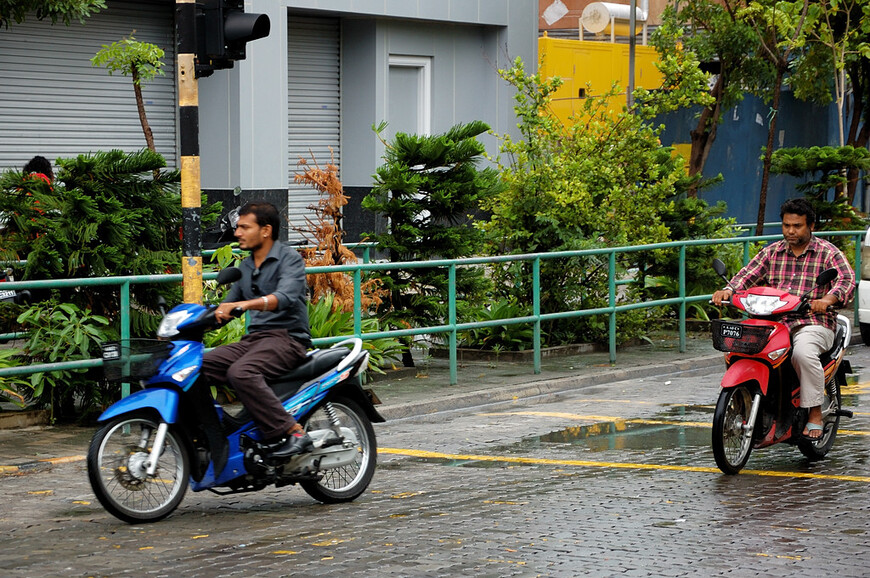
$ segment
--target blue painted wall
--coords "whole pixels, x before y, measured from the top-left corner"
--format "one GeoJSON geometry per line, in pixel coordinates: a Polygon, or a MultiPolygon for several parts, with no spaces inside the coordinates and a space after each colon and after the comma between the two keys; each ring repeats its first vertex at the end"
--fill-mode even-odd
{"type": "MultiPolygon", "coordinates": [[[[701,192],[699,196],[712,205],[721,200],[727,203],[729,216],[735,216],[738,223],[755,223],[757,219],[759,193],[762,176],[762,148],[766,145],[770,107],[757,97],[747,95],[744,100],[733,109],[727,112],[719,129],[703,172],[707,178],[722,174],[724,178],[722,182],[701,192]]],[[[783,92],[776,131],[775,148],[838,145],[835,105],[821,107],[795,99],[791,92],[783,92]]],[[[770,175],[765,221],[779,221],[779,206],[789,198],[802,196],[795,188],[802,180],[783,175],[770,175]]],[[[695,111],[685,110],[663,116],[658,120],[666,126],[661,138],[663,145],[690,143],[690,132],[696,125],[695,111]]],[[[865,207],[864,194],[859,190],[854,203],[859,208],[865,207]]]]}

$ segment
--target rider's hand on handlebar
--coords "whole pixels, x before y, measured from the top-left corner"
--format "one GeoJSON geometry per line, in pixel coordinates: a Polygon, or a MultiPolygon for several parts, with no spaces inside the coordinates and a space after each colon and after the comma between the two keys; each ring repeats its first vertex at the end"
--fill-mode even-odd
{"type": "Polygon", "coordinates": [[[838,299],[833,295],[828,294],[821,298],[810,302],[811,310],[816,313],[825,313],[826,311],[833,310],[835,305],[838,303],[838,299]]]}
{"type": "Polygon", "coordinates": [[[733,294],[733,290],[727,288],[726,289],[720,290],[713,293],[711,300],[713,304],[718,306],[722,304],[723,301],[730,301],[733,294]]]}
{"type": "Polygon", "coordinates": [[[240,315],[244,310],[240,303],[232,302],[225,302],[218,305],[214,312],[215,319],[219,322],[222,323],[226,322],[240,315]]]}

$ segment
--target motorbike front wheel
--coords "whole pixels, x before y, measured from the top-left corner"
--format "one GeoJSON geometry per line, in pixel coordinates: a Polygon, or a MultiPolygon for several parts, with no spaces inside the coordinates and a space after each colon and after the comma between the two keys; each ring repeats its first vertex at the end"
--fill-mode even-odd
{"type": "Polygon", "coordinates": [[[124,416],[112,420],[96,432],[90,445],[87,457],[88,477],[95,495],[106,510],[116,517],[131,524],[155,522],[165,518],[178,506],[188,487],[190,470],[188,454],[184,445],[170,427],[167,433],[154,475],[147,475],[147,465],[158,428],[158,423],[146,417],[124,416]]]}
{"type": "Polygon", "coordinates": [[[752,436],[747,433],[752,404],[752,397],[748,389],[744,385],[721,390],[714,414],[712,428],[712,446],[716,464],[723,473],[731,475],[737,474],[744,467],[748,460],[752,449],[752,436]]]}
{"type": "Polygon", "coordinates": [[[839,411],[841,407],[841,386],[845,384],[838,372],[834,379],[826,384],[824,398],[822,403],[823,427],[823,432],[819,440],[813,441],[802,438],[798,441],[798,448],[811,462],[823,459],[833,446],[838,429],[840,418],[839,411]]]}
{"type": "Polygon", "coordinates": [[[356,455],[354,461],[350,464],[321,471],[322,477],[316,481],[300,482],[302,489],[313,498],[324,503],[339,503],[352,501],[362,494],[368,486],[374,474],[377,458],[377,445],[373,426],[364,411],[352,399],[336,398],[323,405],[302,422],[307,431],[332,428],[332,423],[329,412],[338,420],[340,427],[352,430],[357,440],[356,455]]]}

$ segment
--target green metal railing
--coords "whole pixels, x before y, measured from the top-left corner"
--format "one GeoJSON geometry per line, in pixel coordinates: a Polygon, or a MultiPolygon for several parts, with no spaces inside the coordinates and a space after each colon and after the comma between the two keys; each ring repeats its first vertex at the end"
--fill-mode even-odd
{"type": "MultiPolygon", "coordinates": [[[[686,252],[689,247],[736,244],[743,244],[743,263],[748,263],[752,243],[782,239],[780,234],[772,235],[716,239],[687,240],[637,246],[543,253],[416,262],[376,263],[371,262],[336,266],[306,268],[308,274],[344,272],[353,275],[355,303],[353,313],[354,335],[366,339],[448,333],[450,384],[457,384],[457,334],[465,330],[525,323],[533,324],[533,366],[536,374],[541,372],[541,325],[545,321],[603,315],[607,316],[609,335],[608,346],[610,362],[615,364],[617,347],[617,314],[632,310],[674,305],[679,306],[679,346],[681,353],[686,351],[686,313],[688,304],[709,301],[711,294],[686,296],[686,252]],[[361,289],[363,272],[416,269],[447,268],[449,286],[447,323],[436,326],[362,333],[361,289]],[[458,267],[474,266],[509,262],[532,262],[533,304],[531,315],[507,319],[461,323],[457,322],[456,272],[458,267]],[[604,255],[608,263],[608,306],[541,314],[541,263],[547,260],[604,255]],[[678,297],[633,303],[617,304],[617,286],[624,281],[617,279],[617,255],[665,249],[679,249],[678,297]]],[[[121,303],[121,339],[130,338],[130,288],[132,284],[149,283],[176,283],[182,281],[182,275],[162,275],[14,282],[4,284],[4,288],[13,289],[116,285],[120,287],[121,303]]],[[[5,368],[0,368],[0,378],[56,370],[89,368],[102,365],[102,360],[91,359],[5,368]]],[[[865,231],[826,231],[815,233],[820,236],[845,236],[855,238],[855,271],[861,271],[861,248],[865,231]]],[[[314,339],[315,346],[330,345],[348,336],[314,339]]],[[[855,298],[854,319],[858,320],[858,304],[855,298]]],[[[205,273],[204,279],[214,279],[217,273],[205,273]]]]}

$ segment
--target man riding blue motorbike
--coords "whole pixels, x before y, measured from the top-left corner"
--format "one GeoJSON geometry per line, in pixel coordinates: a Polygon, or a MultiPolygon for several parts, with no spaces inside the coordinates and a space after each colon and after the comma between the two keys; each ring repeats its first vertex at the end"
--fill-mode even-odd
{"type": "Polygon", "coordinates": [[[266,381],[283,375],[301,364],[311,343],[307,309],[307,284],[304,261],[296,251],[278,242],[280,223],[278,211],[272,204],[259,201],[246,203],[240,209],[235,235],[241,249],[250,251],[250,255],[239,264],[243,277],[233,285],[226,298],[217,308],[214,314],[217,321],[230,321],[236,308],[250,314],[248,332],[239,342],[218,347],[205,354],[202,373],[208,383],[229,383],[249,411],[265,439],[265,444],[269,449],[269,457],[278,460],[311,450],[311,441],[302,428],[286,411],[266,381]]]}

